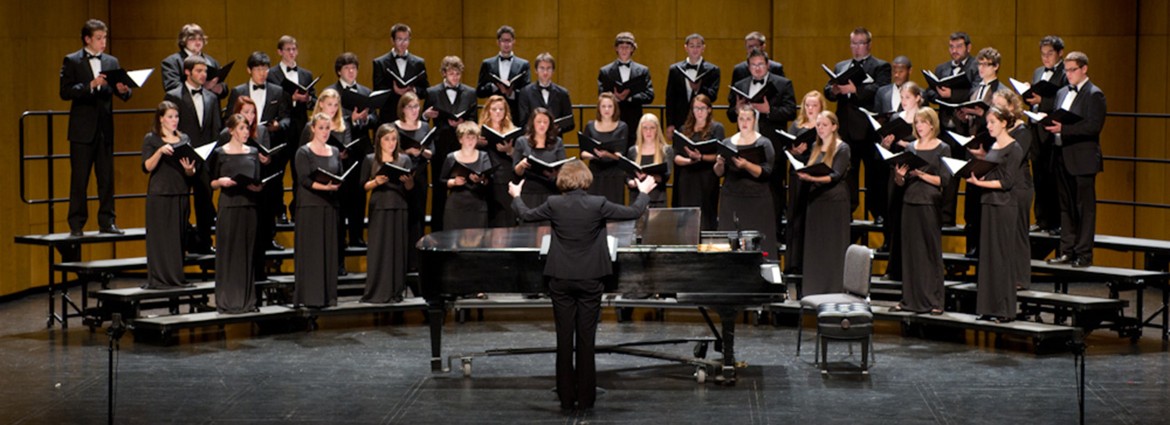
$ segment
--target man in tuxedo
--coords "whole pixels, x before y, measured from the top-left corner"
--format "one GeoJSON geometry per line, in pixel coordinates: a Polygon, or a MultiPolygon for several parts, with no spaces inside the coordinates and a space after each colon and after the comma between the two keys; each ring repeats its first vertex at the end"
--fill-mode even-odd
{"type": "MultiPolygon", "coordinates": [[[[746,62],[749,64],[750,75],[734,83],[728,95],[728,119],[735,123],[738,119],[737,109],[748,103],[755,109],[757,117],[757,125],[759,133],[771,141],[776,153],[788,148],[784,143],[785,139],[777,131],[787,129],[789,121],[795,118],[797,113],[793,84],[786,78],[773,74],[769,71],[767,55],[759,49],[754,49],[749,54],[746,62]]],[[[770,174],[769,179],[776,222],[777,235],[769,235],[777,240],[785,240],[779,236],[784,228],[783,220],[787,197],[785,182],[788,173],[776,171],[770,174]]]]}
{"type": "MultiPolygon", "coordinates": [[[[372,141],[371,132],[377,125],[377,116],[368,108],[357,109],[354,105],[346,105],[347,92],[368,97],[372,90],[356,82],[359,60],[355,53],[347,52],[338,56],[335,61],[335,71],[339,80],[329,87],[341,94],[343,116],[350,129],[352,140],[364,139],[346,150],[346,156],[343,162],[343,169],[348,169],[352,164],[362,161],[377,141],[372,141]]],[[[365,247],[366,243],[363,237],[366,194],[359,179],[346,179],[342,184],[339,194],[341,205],[341,212],[346,223],[349,245],[353,247],[365,247]]]]}
{"type": "MultiPolygon", "coordinates": [[[[299,145],[301,135],[308,122],[308,112],[314,108],[317,99],[315,86],[310,86],[307,90],[283,90],[286,80],[302,86],[311,84],[314,80],[313,72],[300,66],[297,61],[299,54],[297,39],[289,35],[283,35],[278,40],[277,47],[281,60],[274,72],[269,72],[267,79],[270,84],[277,87],[282,87],[286,103],[290,105],[288,125],[282,135],[284,142],[288,147],[272,158],[272,164],[275,168],[284,170],[286,166],[293,165],[292,160],[299,145]]],[[[278,213],[278,221],[285,224],[289,222],[282,194],[280,199],[281,205],[274,207],[278,213]]],[[[296,176],[295,168],[291,167],[288,175],[296,176]]],[[[293,194],[294,203],[296,190],[293,194]]]]}
{"type": "Polygon", "coordinates": [[[69,118],[68,137],[70,144],[70,164],[71,170],[68,220],[71,236],[80,237],[88,217],[87,188],[89,183],[90,169],[94,170],[98,186],[99,208],[98,219],[100,233],[123,234],[115,223],[113,168],[113,155],[114,135],[112,98],[116,95],[124,101],[131,97],[132,90],[121,82],[111,86],[102,72],[120,68],[118,58],[104,53],[107,44],[108,28],[101,20],[90,19],[81,28],[83,48],[64,57],[60,73],[60,98],[71,102],[69,118]]]}
{"type": "MultiPolygon", "coordinates": [[[[970,36],[964,32],[955,32],[950,35],[948,49],[951,59],[935,67],[934,74],[941,79],[962,73],[971,84],[963,88],[931,87],[923,93],[924,102],[936,102],[940,100],[949,103],[961,103],[969,99],[971,89],[979,80],[979,73],[976,60],[972,60],[970,53],[970,36]]],[[[939,110],[940,124],[943,130],[954,130],[953,116],[955,112],[952,108],[940,105],[939,110]]],[[[956,146],[952,146],[952,152],[956,152],[956,146]]]]}
{"type": "MultiPolygon", "coordinates": [[[[1057,193],[1058,173],[1055,167],[1057,149],[1054,145],[1054,135],[1040,126],[1034,126],[1037,143],[1033,144],[1032,152],[1027,152],[1034,165],[1034,175],[1035,191],[1034,212],[1036,224],[1032,230],[1042,230],[1054,235],[1060,235],[1060,202],[1057,193]]],[[[1064,63],[1062,59],[1064,44],[1060,37],[1050,35],[1042,38],[1040,42],[1040,53],[1042,65],[1034,70],[1031,82],[1033,86],[1042,81],[1046,81],[1058,87],[1063,87],[1069,84],[1065,74],[1064,63]]],[[[1044,96],[1035,93],[1024,99],[1034,113],[1051,113],[1057,106],[1055,94],[1044,96]]]]}
{"type": "Polygon", "coordinates": [[[530,66],[528,61],[515,55],[513,49],[515,41],[515,31],[511,26],[503,25],[497,31],[497,42],[500,54],[484,59],[479,70],[478,83],[476,90],[477,98],[487,98],[496,94],[503,96],[506,100],[512,113],[513,125],[522,126],[524,122],[517,112],[519,107],[518,92],[530,83],[530,66]],[[510,81],[510,84],[505,84],[501,81],[510,81]]]}
{"type": "Polygon", "coordinates": [[[891,63],[891,83],[879,87],[875,98],[874,105],[869,109],[873,112],[879,115],[879,121],[892,115],[902,111],[901,96],[901,90],[903,86],[909,79],[910,72],[912,68],[912,64],[908,57],[904,56],[897,56],[891,63]]]}
{"type": "MultiPolygon", "coordinates": [[[[161,63],[162,80],[164,91],[170,91],[181,86],[186,79],[184,72],[184,60],[190,56],[198,56],[204,59],[207,68],[217,70],[221,67],[217,60],[202,52],[207,42],[207,38],[201,26],[193,23],[182,26],[178,38],[179,51],[165,58],[161,63]]],[[[214,93],[218,99],[224,97],[227,93],[226,85],[215,76],[211,76],[204,84],[204,88],[214,93]]]]}
{"type": "Polygon", "coordinates": [[[875,223],[883,224],[887,201],[885,196],[890,168],[878,157],[874,144],[880,141],[862,107],[872,106],[878,87],[891,83],[891,65],[870,55],[872,34],[862,26],[851,31],[850,40],[852,58],[836,63],[834,72],[839,74],[854,66],[861,66],[867,76],[860,86],[851,82],[845,85],[827,83],[823,91],[828,100],[836,102],[841,137],[847,142],[852,150],[851,165],[847,181],[851,190],[851,205],[854,210],[859,204],[859,181],[861,161],[865,160],[865,177],[867,192],[881,195],[866,197],[866,210],[873,216],[875,223]]]}
{"type": "MultiPolygon", "coordinates": [[[[636,129],[643,113],[643,106],[653,101],[654,93],[649,68],[632,60],[633,55],[637,48],[636,42],[633,34],[629,32],[621,32],[616,36],[614,44],[617,56],[616,60],[600,68],[598,76],[598,93],[612,92],[618,100],[621,121],[625,122],[630,129],[636,129]]],[[[633,143],[637,136],[638,131],[628,131],[629,142],[633,143]]]]}
{"type": "Polygon", "coordinates": [[[528,85],[519,91],[519,107],[513,116],[520,122],[519,126],[523,127],[527,125],[530,114],[536,109],[542,107],[548,109],[554,117],[570,117],[570,118],[556,122],[557,128],[561,134],[571,131],[575,129],[575,122],[571,117],[573,113],[571,98],[568,90],[552,81],[555,70],[555,60],[552,55],[545,51],[535,58],[537,83],[528,85]]]}
{"type": "Polygon", "coordinates": [[[389,123],[398,119],[397,112],[397,105],[402,95],[409,91],[413,91],[421,99],[425,99],[427,90],[429,85],[425,61],[420,57],[409,53],[408,49],[410,44],[412,31],[409,26],[398,22],[392,27],[390,32],[394,48],[389,52],[373,60],[373,90],[383,90],[392,89],[393,91],[378,114],[380,118],[379,123],[389,123]]]}
{"type": "MultiPolygon", "coordinates": [[[[435,165],[431,167],[431,182],[440,180],[442,162],[448,154],[459,149],[459,145],[455,130],[464,121],[475,120],[476,101],[475,90],[460,82],[465,66],[458,56],[447,56],[442,61],[440,70],[443,76],[442,81],[426,90],[426,111],[422,114],[426,118],[432,120],[432,127],[436,129],[433,158],[435,165]]],[[[440,188],[432,191],[431,224],[432,231],[442,230],[443,217],[446,195],[446,190],[440,188]]]]}
{"type": "Polygon", "coordinates": [[[1061,209],[1061,239],[1057,257],[1049,260],[1049,264],[1070,264],[1074,267],[1088,267],[1092,265],[1096,209],[1095,178],[1103,169],[1100,135],[1104,124],[1106,112],[1106,101],[1104,93],[1090,81],[1088,76],[1089,58],[1083,53],[1075,50],[1063,58],[1065,74],[1069,84],[1058,91],[1056,95],[1057,109],[1064,109],[1083,118],[1080,122],[1066,124],[1057,121],[1044,129],[1054,135],[1055,157],[1055,167],[1058,172],[1058,191],[1061,209]]]}
{"type": "MultiPolygon", "coordinates": [[[[874,103],[870,110],[877,115],[876,119],[884,125],[902,111],[901,93],[904,85],[909,81],[912,64],[908,57],[900,55],[894,58],[891,64],[891,83],[878,88],[874,103]]],[[[900,239],[901,225],[900,221],[902,205],[902,187],[895,185],[890,185],[887,181],[887,212],[888,216],[882,228],[884,239],[879,251],[890,252],[891,258],[887,266],[887,275],[896,280],[900,280],[901,272],[900,243],[894,242],[900,239]]],[[[897,152],[903,150],[896,140],[890,140],[888,144],[884,137],[881,141],[884,148],[897,152]]],[[[888,138],[893,139],[892,135],[888,138]]]]}
{"type": "MultiPolygon", "coordinates": [[[[186,79],[183,84],[167,92],[164,99],[179,106],[179,123],[178,130],[188,136],[196,148],[210,143],[214,143],[220,132],[222,123],[218,108],[219,102],[214,92],[205,89],[207,70],[206,62],[201,56],[191,55],[185,59],[183,68],[186,79]]],[[[214,158],[209,158],[199,166],[192,185],[194,189],[194,207],[197,224],[197,234],[188,250],[193,253],[210,254],[214,253],[211,242],[212,228],[214,224],[216,213],[212,198],[208,168],[208,163],[214,158]]]]}
{"type": "MultiPolygon", "coordinates": [[[[749,32],[745,37],[745,48],[748,55],[753,50],[758,50],[767,53],[766,42],[766,36],[758,31],[749,32]]],[[[731,81],[734,83],[747,77],[751,74],[748,64],[746,60],[734,66],[731,81]]],[[[782,63],[769,59],[768,62],[768,72],[778,76],[785,77],[782,63]]]]}
{"type": "Polygon", "coordinates": [[[683,127],[691,107],[691,102],[696,95],[703,94],[712,99],[717,99],[721,77],[719,67],[703,60],[703,54],[705,50],[705,40],[703,36],[697,33],[686,36],[684,48],[687,53],[687,58],[670,66],[668,76],[665,105],[666,111],[666,134],[668,138],[673,137],[673,131],[683,127]]]}

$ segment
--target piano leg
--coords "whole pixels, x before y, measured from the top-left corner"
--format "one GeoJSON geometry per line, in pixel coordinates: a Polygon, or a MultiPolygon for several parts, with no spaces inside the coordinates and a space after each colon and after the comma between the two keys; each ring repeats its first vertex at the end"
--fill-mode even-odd
{"type": "Polygon", "coordinates": [[[442,328],[446,313],[445,302],[441,299],[428,303],[428,319],[430,327],[431,345],[431,351],[432,355],[431,362],[431,368],[432,372],[443,372],[441,348],[442,328]]]}
{"type": "Polygon", "coordinates": [[[716,311],[720,318],[722,325],[722,345],[723,365],[722,372],[718,380],[725,384],[733,384],[736,380],[736,362],[734,348],[736,320],[741,309],[729,306],[721,306],[712,308],[716,311]]]}

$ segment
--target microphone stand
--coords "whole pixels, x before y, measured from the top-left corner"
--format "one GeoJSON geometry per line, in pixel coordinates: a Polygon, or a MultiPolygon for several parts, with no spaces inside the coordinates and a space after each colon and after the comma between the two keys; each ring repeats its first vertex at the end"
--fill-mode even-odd
{"type": "Polygon", "coordinates": [[[116,370],[116,355],[120,349],[120,339],[129,328],[123,321],[120,313],[112,313],[111,324],[107,329],[107,335],[109,336],[108,384],[108,423],[112,425],[114,421],[116,370]]]}

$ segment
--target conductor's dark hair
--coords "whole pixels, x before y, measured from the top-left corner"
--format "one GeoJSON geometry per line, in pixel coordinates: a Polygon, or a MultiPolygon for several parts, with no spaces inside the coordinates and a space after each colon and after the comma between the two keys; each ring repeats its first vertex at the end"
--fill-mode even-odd
{"type": "Polygon", "coordinates": [[[1042,38],[1040,42],[1041,47],[1045,46],[1049,46],[1053,48],[1056,52],[1061,52],[1065,49],[1065,45],[1061,37],[1053,35],[1047,35],[1042,38]]]}
{"type": "Polygon", "coordinates": [[[390,35],[392,40],[394,39],[399,32],[405,32],[409,37],[412,33],[411,28],[407,25],[403,23],[397,23],[392,26],[390,31],[390,35]]]}
{"type": "Polygon", "coordinates": [[[178,107],[175,103],[165,100],[158,104],[156,109],[155,118],[152,129],[154,134],[160,138],[164,136],[161,125],[160,118],[164,116],[168,110],[173,110],[178,111],[178,107]]]}
{"type": "Polygon", "coordinates": [[[184,59],[183,66],[184,71],[191,71],[198,65],[202,65],[207,66],[207,61],[201,56],[191,55],[184,59]]]}
{"type": "Polygon", "coordinates": [[[269,56],[265,53],[261,51],[252,52],[247,61],[247,67],[250,69],[260,66],[271,67],[271,61],[269,56]]]}
{"type": "Polygon", "coordinates": [[[97,31],[103,31],[108,32],[108,28],[106,24],[102,21],[97,19],[91,19],[86,21],[81,30],[81,37],[84,44],[86,38],[91,37],[97,31]]]}
{"type": "Polygon", "coordinates": [[[504,34],[510,34],[515,40],[516,34],[514,28],[508,25],[503,25],[497,30],[496,35],[498,41],[504,34]]]}
{"type": "Polygon", "coordinates": [[[346,52],[339,55],[335,60],[334,69],[335,69],[335,73],[339,73],[342,68],[346,65],[353,65],[356,67],[360,68],[359,60],[356,54],[350,52],[346,52]]]}
{"type": "Polygon", "coordinates": [[[569,161],[562,166],[556,180],[556,187],[562,192],[566,192],[574,190],[586,190],[591,186],[593,179],[593,175],[587,166],[580,161],[569,161]]]}
{"type": "Polygon", "coordinates": [[[963,40],[965,45],[969,46],[971,42],[968,34],[962,31],[958,31],[951,34],[949,38],[950,41],[959,40],[963,40]]]}

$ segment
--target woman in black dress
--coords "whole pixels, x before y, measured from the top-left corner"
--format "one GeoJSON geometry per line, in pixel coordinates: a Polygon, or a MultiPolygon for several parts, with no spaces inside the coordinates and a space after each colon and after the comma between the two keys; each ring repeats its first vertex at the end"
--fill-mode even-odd
{"type": "Polygon", "coordinates": [[[389,163],[405,169],[412,169],[412,161],[408,155],[399,151],[398,131],[393,124],[382,124],[377,131],[374,152],[366,156],[362,166],[362,180],[365,190],[370,192],[368,212],[369,220],[369,245],[367,253],[367,277],[365,290],[360,302],[375,303],[397,303],[403,300],[407,270],[408,253],[411,249],[408,226],[408,201],[415,182],[410,174],[398,174],[398,178],[390,178],[388,174],[381,172],[385,164],[389,163]]]}
{"type": "MultiPolygon", "coordinates": [[[[903,274],[901,217],[905,187],[896,183],[894,173],[890,173],[890,179],[887,185],[889,189],[887,200],[888,208],[883,225],[884,244],[889,253],[886,270],[887,278],[894,280],[903,280],[903,274]]],[[[919,110],[923,105],[922,88],[911,81],[907,81],[899,90],[902,110],[888,119],[899,119],[913,126],[919,110]]],[[[893,134],[882,137],[881,142],[882,147],[894,153],[903,152],[917,137],[916,130],[900,140],[896,140],[893,134]]]]}
{"type": "Polygon", "coordinates": [[[555,170],[539,174],[527,172],[531,167],[527,159],[530,155],[545,162],[549,163],[565,159],[566,155],[564,146],[550,112],[544,108],[537,108],[532,112],[525,134],[516,140],[513,155],[513,166],[516,176],[523,176],[528,182],[524,187],[521,197],[527,205],[538,205],[542,203],[551,195],[557,193],[555,170]]]}
{"type": "Polygon", "coordinates": [[[738,133],[721,142],[727,144],[734,145],[742,149],[761,147],[764,152],[764,162],[757,164],[738,156],[726,159],[721,155],[717,156],[713,168],[715,174],[725,178],[720,191],[718,229],[722,231],[755,230],[763,234],[762,249],[766,255],[776,259],[779,244],[769,236],[776,235],[774,213],[769,186],[769,176],[773,169],[775,154],[772,142],[756,131],[756,115],[750,105],[744,105],[740,110],[737,120],[738,133]]]}
{"type": "MultiPolygon", "coordinates": [[[[409,156],[415,168],[413,186],[418,190],[411,190],[408,194],[408,241],[412,244],[423,236],[425,226],[429,179],[428,163],[432,155],[432,150],[429,145],[416,145],[407,146],[404,140],[408,138],[420,143],[431,130],[429,123],[420,119],[422,107],[421,101],[412,90],[402,95],[398,103],[397,110],[399,119],[393,122],[399,136],[399,140],[403,145],[402,152],[409,156]]],[[[412,248],[408,254],[408,266],[410,270],[418,270],[418,252],[412,248]]]]}
{"type": "Polygon", "coordinates": [[[625,204],[625,189],[626,173],[616,164],[620,157],[628,148],[628,124],[619,120],[620,114],[617,100],[613,93],[606,92],[599,95],[596,119],[587,123],[582,134],[601,143],[616,142],[621,148],[613,152],[605,150],[600,150],[596,153],[585,151],[580,152],[581,158],[589,161],[589,167],[594,179],[589,189],[590,194],[604,196],[611,202],[625,204]]]}
{"type": "MultiPolygon", "coordinates": [[[[496,167],[492,176],[489,206],[489,227],[511,227],[516,225],[516,216],[510,205],[511,199],[507,192],[508,184],[514,179],[515,174],[511,164],[511,156],[514,149],[515,139],[506,140],[502,143],[488,145],[488,140],[481,134],[478,145],[488,153],[492,164],[496,167]]],[[[500,134],[506,134],[518,128],[513,124],[511,111],[506,99],[500,95],[493,95],[488,98],[480,112],[479,124],[483,127],[487,127],[500,134]]]]}
{"type": "MultiPolygon", "coordinates": [[[[673,192],[673,206],[678,207],[701,207],[701,230],[715,230],[717,226],[719,187],[719,177],[714,173],[713,164],[719,154],[715,153],[702,154],[698,150],[676,144],[674,160],[675,170],[675,182],[673,192]]],[[[721,141],[726,137],[723,125],[712,120],[712,100],[704,94],[698,94],[691,102],[691,107],[686,120],[679,132],[696,142],[715,139],[721,141]]]]}
{"type": "Polygon", "coordinates": [[[635,145],[630,147],[626,153],[626,157],[640,166],[647,166],[657,164],[666,164],[665,173],[649,175],[641,172],[635,172],[632,178],[628,178],[627,184],[631,191],[637,191],[637,182],[649,177],[655,179],[658,184],[655,190],[650,193],[651,199],[650,208],[666,208],[666,183],[672,174],[674,152],[672,147],[667,144],[663,136],[660,123],[656,115],[647,113],[643,115],[639,122],[639,127],[635,145]]]}
{"type": "Polygon", "coordinates": [[[850,166],[850,148],[838,135],[838,120],[834,112],[824,111],[816,118],[817,139],[811,149],[809,165],[823,163],[831,166],[832,172],[824,176],[814,176],[799,171],[797,175],[808,188],[808,200],[806,208],[806,236],[804,246],[802,296],[826,293],[835,293],[843,291],[843,276],[845,252],[850,242],[850,195],[847,185],[842,182],[850,166]]]}
{"type": "MultiPolygon", "coordinates": [[[[796,170],[785,161],[776,168],[784,167],[789,170],[788,207],[786,211],[787,219],[785,232],[786,240],[784,260],[786,274],[802,274],[805,228],[805,215],[807,200],[807,189],[803,183],[796,174],[796,170]]],[[[815,132],[816,119],[825,108],[827,100],[821,90],[813,90],[805,94],[801,103],[801,113],[788,129],[788,133],[798,139],[806,132],[815,132]]],[[[809,143],[792,143],[788,150],[794,157],[803,162],[807,162],[808,156],[809,143]]]]}
{"type": "MultiPolygon", "coordinates": [[[[282,183],[283,179],[278,179],[270,184],[264,184],[256,204],[257,214],[256,235],[256,247],[254,254],[254,266],[255,280],[263,280],[267,278],[265,269],[267,249],[280,250],[285,248],[276,243],[275,234],[276,206],[283,206],[284,187],[282,183]]],[[[236,101],[234,109],[231,114],[242,114],[251,130],[248,143],[268,149],[273,147],[268,127],[257,124],[257,112],[255,102],[248,96],[240,96],[236,101]]],[[[283,165],[275,162],[260,149],[256,154],[261,163],[260,177],[267,177],[283,170],[283,165]]],[[[230,142],[232,136],[230,127],[225,126],[220,135],[217,146],[223,146],[230,142]]],[[[278,150],[273,156],[280,155],[278,150]]]]}
{"type": "Polygon", "coordinates": [[[318,168],[337,175],[342,173],[340,153],[338,149],[327,144],[332,128],[332,118],[324,114],[315,114],[309,122],[313,135],[309,143],[297,149],[295,160],[297,165],[296,188],[298,192],[297,211],[295,226],[295,251],[294,260],[296,288],[294,294],[294,304],[317,308],[336,305],[340,252],[339,248],[338,203],[335,194],[341,183],[316,179],[314,172],[318,168]]]}
{"type": "MultiPolygon", "coordinates": [[[[1009,112],[1016,120],[1014,126],[1009,127],[1009,133],[1024,153],[1019,165],[1021,182],[1013,188],[1012,192],[1016,199],[1022,229],[1030,230],[1032,204],[1035,193],[1035,189],[1030,160],[1037,148],[1034,143],[1034,133],[1027,125],[1023,113],[1024,107],[1022,99],[1016,92],[1006,89],[999,89],[993,95],[993,105],[1009,112]]],[[[1031,256],[1019,256],[1015,264],[1020,274],[1026,276],[1031,276],[1031,256]]],[[[1028,247],[1031,252],[1030,235],[1026,231],[1019,234],[1021,244],[1028,247]]],[[[1026,282],[1016,289],[1027,289],[1026,282]]],[[[1041,257],[1046,255],[1045,251],[1041,257]]]]}
{"type": "Polygon", "coordinates": [[[258,194],[264,187],[259,183],[251,183],[260,180],[261,162],[257,149],[244,144],[252,135],[252,128],[243,114],[234,114],[225,122],[231,136],[228,143],[215,149],[215,161],[211,168],[211,175],[216,178],[210,182],[212,189],[220,189],[216,230],[215,294],[217,311],[223,314],[236,314],[257,311],[254,268],[256,244],[257,202],[258,194]],[[235,179],[242,178],[242,182],[235,179]]]}
{"type": "Polygon", "coordinates": [[[1021,243],[1020,233],[1026,233],[1027,229],[1019,219],[1018,196],[1012,193],[1025,184],[1020,173],[1019,163],[1024,155],[1020,145],[1012,139],[1009,130],[1015,123],[1015,117],[1003,108],[991,107],[986,116],[988,132],[996,141],[986,153],[981,149],[970,150],[976,157],[1000,164],[984,176],[970,176],[967,182],[983,189],[981,197],[982,208],[979,251],[977,304],[976,311],[982,320],[1005,322],[1014,320],[1017,312],[1016,287],[1026,287],[1031,276],[1022,273],[1016,263],[1020,257],[1029,258],[1028,246],[1021,243]]]}
{"type": "Polygon", "coordinates": [[[475,149],[480,136],[480,126],[474,122],[468,121],[458,125],[455,132],[460,144],[460,149],[449,153],[443,163],[439,179],[436,183],[440,184],[448,190],[448,196],[444,206],[443,225],[444,230],[488,227],[488,199],[490,195],[490,173],[486,173],[491,167],[491,161],[486,152],[475,149]]]}
{"type": "Polygon", "coordinates": [[[894,167],[894,183],[903,190],[901,212],[901,240],[908,242],[901,249],[903,299],[891,310],[898,311],[906,310],[921,313],[939,314],[943,313],[944,293],[944,265],[942,261],[942,241],[940,217],[942,205],[942,188],[949,184],[950,173],[945,171],[942,158],[950,156],[950,146],[938,140],[939,120],[936,112],[929,108],[920,108],[912,120],[918,140],[906,146],[906,150],[923,159],[928,164],[923,168],[910,170],[906,165],[894,167]]]}
{"type": "Polygon", "coordinates": [[[188,179],[196,173],[196,162],[192,159],[175,157],[173,146],[182,143],[190,143],[188,136],[177,131],[179,119],[178,106],[170,101],[164,101],[157,106],[153,130],[144,137],[142,149],[142,170],[150,175],[146,203],[146,224],[147,280],[144,289],[164,289],[188,286],[183,269],[186,230],[190,208],[188,179]]]}

